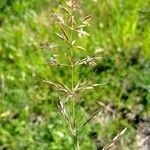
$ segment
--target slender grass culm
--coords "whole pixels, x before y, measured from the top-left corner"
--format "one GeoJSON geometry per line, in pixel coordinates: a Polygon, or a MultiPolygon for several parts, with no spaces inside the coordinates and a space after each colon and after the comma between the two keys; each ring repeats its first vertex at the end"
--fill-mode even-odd
{"type": "MultiPolygon", "coordinates": [[[[59,95],[57,104],[60,112],[66,123],[71,134],[74,145],[74,149],[80,150],[80,143],[79,139],[81,131],[86,125],[88,123],[92,120],[92,118],[100,112],[99,107],[84,123],[84,120],[81,126],[78,121],[77,111],[81,111],[77,109],[78,105],[78,102],[81,91],[92,89],[99,86],[105,85],[107,83],[97,84],[91,84],[89,81],[89,75],[87,75],[87,80],[80,79],[77,81],[79,77],[75,77],[79,74],[76,73],[77,68],[83,65],[86,66],[96,66],[98,60],[101,60],[106,53],[102,52],[100,56],[96,54],[91,54],[91,56],[87,55],[86,51],[88,51],[84,46],[84,40],[87,36],[91,36],[85,30],[89,26],[89,22],[92,16],[93,15],[84,15],[77,0],[70,0],[62,3],[59,7],[60,12],[54,13],[51,16],[53,20],[53,25],[54,26],[50,27],[52,31],[61,41],[59,45],[62,43],[65,47],[65,52],[56,54],[53,54],[48,63],[52,66],[57,67],[66,68],[70,71],[67,71],[69,77],[67,82],[71,83],[67,86],[66,83],[55,82],[43,79],[41,80],[45,83],[53,87],[59,91],[59,95]],[[64,54],[65,60],[61,59],[64,54]]],[[[52,45],[52,49],[54,47],[57,45],[52,45]]]]}
{"type": "Polygon", "coordinates": [[[55,83],[51,81],[44,80],[42,81],[54,87],[58,90],[64,93],[66,97],[65,101],[64,102],[64,98],[61,97],[61,93],[59,96],[58,104],[58,108],[64,119],[66,123],[67,124],[72,136],[75,148],[75,149],[80,150],[80,146],[79,141],[80,131],[92,118],[95,115],[100,111],[98,109],[85,123],[84,122],[82,128],[78,126],[76,110],[77,100],[79,96],[78,95],[81,90],[92,89],[97,86],[102,85],[100,84],[96,84],[88,85],[88,82],[84,81],[84,82],[80,81],[76,84],[74,78],[75,74],[75,68],[81,65],[91,65],[95,66],[96,64],[96,60],[102,57],[92,57],[88,56],[84,58],[80,59],[75,58],[75,51],[86,51],[86,50],[82,45],[78,45],[76,44],[79,39],[83,37],[89,36],[89,34],[83,29],[85,28],[89,25],[88,22],[91,18],[91,15],[84,16],[86,17],[81,16],[80,17],[81,13],[79,10],[79,6],[76,0],[69,0],[71,1],[66,1],[66,5],[64,6],[60,5],[59,7],[65,12],[61,14],[57,13],[52,14],[53,19],[56,24],[56,26],[51,28],[56,35],[63,41],[66,46],[67,51],[71,51],[70,52],[66,54],[67,61],[65,65],[64,61],[63,63],[58,62],[58,55],[54,54],[49,63],[54,66],[61,67],[66,67],[70,68],[71,76],[71,88],[66,85],[62,83],[55,83]],[[59,32],[55,32],[58,28],[59,32]],[[66,106],[70,105],[73,107],[68,107],[66,106]],[[68,109],[72,109],[73,110],[68,110],[68,109]]]}

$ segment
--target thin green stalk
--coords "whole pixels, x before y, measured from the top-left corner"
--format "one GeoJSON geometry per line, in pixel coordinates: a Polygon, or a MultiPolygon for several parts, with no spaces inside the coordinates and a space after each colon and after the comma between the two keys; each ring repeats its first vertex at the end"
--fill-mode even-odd
{"type": "MultiPolygon", "coordinates": [[[[76,113],[75,110],[76,112],[75,106],[75,102],[76,104],[74,97],[72,100],[72,104],[73,118],[73,125],[75,133],[74,138],[73,136],[74,140],[75,150],[80,150],[79,142],[78,138],[77,127],[76,117],[76,113]]],[[[73,51],[73,47],[71,47],[71,79],[72,91],[74,87],[74,68],[73,59],[74,55],[73,51]]],[[[73,34],[71,29],[71,41],[73,40],[73,36],[72,38],[73,34]]],[[[71,26],[72,28],[72,25],[71,26]]]]}
{"type": "MultiPolygon", "coordinates": [[[[73,59],[73,55],[74,57],[72,46],[70,50],[71,50],[71,55],[70,53],[71,57],[71,81],[72,91],[74,87],[74,72],[73,59]]],[[[75,118],[74,119],[75,116],[75,110],[74,106],[75,108],[74,104],[74,100],[72,99],[73,104],[72,108],[73,112],[73,121],[75,118]]],[[[71,42],[73,38],[72,37],[72,33],[73,35],[72,31],[72,29],[70,35],[71,33],[71,42]]],[[[72,25],[71,24],[71,26],[72,26],[72,25]]]]}

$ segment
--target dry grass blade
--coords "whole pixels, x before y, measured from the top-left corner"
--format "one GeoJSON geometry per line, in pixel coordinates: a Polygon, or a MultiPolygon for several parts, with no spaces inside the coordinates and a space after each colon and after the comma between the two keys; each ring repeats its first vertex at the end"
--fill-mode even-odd
{"type": "Polygon", "coordinates": [[[83,20],[84,21],[86,21],[92,18],[92,15],[90,15],[86,16],[83,20]]]}
{"type": "Polygon", "coordinates": [[[88,120],[83,124],[82,128],[89,122],[93,119],[93,117],[97,115],[100,111],[102,109],[98,109],[98,110],[94,112],[88,120]]]}
{"type": "Polygon", "coordinates": [[[67,112],[65,106],[61,100],[59,100],[58,109],[59,107],[60,112],[67,121],[68,122],[70,123],[70,120],[67,112]]]}
{"type": "Polygon", "coordinates": [[[81,82],[79,82],[73,89],[74,92],[79,92],[86,83],[86,82],[79,83],[81,82]]]}
{"type": "Polygon", "coordinates": [[[113,143],[111,143],[103,148],[102,150],[108,150],[113,147],[116,143],[121,137],[123,135],[124,135],[127,129],[126,127],[125,129],[124,129],[116,136],[114,138],[112,142],[113,143]]]}
{"type": "Polygon", "coordinates": [[[77,23],[75,20],[75,17],[73,16],[72,15],[69,21],[71,25],[71,27],[69,27],[70,29],[75,31],[76,30],[72,27],[75,27],[77,23]]]}
{"type": "Polygon", "coordinates": [[[98,101],[100,102],[97,102],[97,104],[105,109],[109,112],[113,114],[115,114],[115,112],[112,108],[111,110],[111,107],[107,105],[102,102],[98,101]]]}
{"type": "Polygon", "coordinates": [[[67,92],[68,96],[66,100],[66,103],[73,98],[78,97],[78,93],[83,90],[95,89],[94,88],[96,87],[105,85],[109,82],[105,83],[99,84],[93,84],[89,86],[90,85],[86,86],[87,82],[80,83],[80,81],[72,90],[65,88],[69,91],[67,92]]]}
{"type": "Polygon", "coordinates": [[[78,49],[81,50],[86,51],[86,49],[80,46],[74,46],[78,49]]]}
{"type": "Polygon", "coordinates": [[[93,15],[90,15],[86,16],[83,20],[83,24],[90,26],[89,25],[89,21],[91,20],[92,16],[93,15]]]}
{"type": "Polygon", "coordinates": [[[89,83],[85,82],[80,83],[80,82],[72,89],[72,93],[77,93],[82,90],[94,89],[94,87],[102,86],[108,84],[109,82],[104,83],[100,84],[95,84],[89,85],[87,84],[89,83]]]}
{"type": "Polygon", "coordinates": [[[68,93],[68,96],[65,103],[66,103],[70,100],[79,96],[77,94],[75,91],[70,91],[72,92],[68,93]]]}
{"type": "Polygon", "coordinates": [[[69,115],[65,106],[61,100],[59,100],[58,107],[59,110],[66,122],[67,123],[70,130],[73,135],[75,134],[73,128],[72,130],[72,125],[70,120],[69,115]]]}
{"type": "Polygon", "coordinates": [[[83,30],[83,28],[81,28],[77,30],[78,36],[81,37],[86,37],[90,35],[90,34],[83,30]]]}
{"type": "Polygon", "coordinates": [[[77,25],[76,29],[80,29],[88,26],[86,25],[88,24],[83,24],[78,26],[77,25]]]}
{"type": "Polygon", "coordinates": [[[74,66],[85,64],[84,65],[90,64],[89,65],[95,66],[98,64],[95,62],[103,57],[93,57],[87,56],[87,57],[80,60],[76,62],[75,62],[74,66]]]}
{"type": "Polygon", "coordinates": [[[61,8],[70,15],[71,15],[71,12],[65,7],[61,5],[60,6],[61,8]]]}
{"type": "Polygon", "coordinates": [[[57,83],[46,80],[41,79],[43,82],[54,87],[59,90],[63,92],[68,93],[71,91],[69,89],[66,85],[62,84],[62,85],[57,83]]]}
{"type": "Polygon", "coordinates": [[[77,91],[80,85],[80,81],[74,88],[74,89],[72,90],[77,91]]]}
{"type": "Polygon", "coordinates": [[[64,86],[66,90],[67,88],[68,93],[70,91],[69,87],[68,87],[64,84],[62,82],[63,88],[64,86]]]}
{"type": "Polygon", "coordinates": [[[81,88],[81,84],[82,85],[84,84],[79,82],[71,91],[68,96],[66,100],[66,103],[73,98],[77,97],[76,98],[78,97],[78,92],[79,92],[81,88]]]}
{"type": "Polygon", "coordinates": [[[72,46],[75,44],[76,40],[73,40],[71,43],[72,46]]]}
{"type": "MultiPolygon", "coordinates": [[[[60,33],[55,32],[56,35],[65,42],[70,46],[68,47],[72,47],[73,46],[72,43],[69,42],[69,38],[67,36],[65,32],[65,34],[63,33],[63,35],[59,34],[60,33]]],[[[61,31],[63,32],[63,30],[61,31]]],[[[62,29],[62,28],[61,27],[61,29],[62,29]]]]}
{"type": "Polygon", "coordinates": [[[60,38],[65,41],[66,40],[64,36],[58,33],[55,34],[60,38]]]}
{"type": "Polygon", "coordinates": [[[96,84],[90,85],[82,88],[82,90],[87,90],[94,89],[94,88],[99,86],[103,86],[109,83],[107,81],[106,83],[96,84]]]}
{"type": "Polygon", "coordinates": [[[53,17],[54,21],[55,21],[60,24],[65,25],[65,21],[64,20],[60,15],[61,14],[55,14],[57,13],[50,15],[53,17]]]}
{"type": "Polygon", "coordinates": [[[78,83],[76,87],[71,90],[72,89],[68,89],[70,88],[68,87],[64,84],[63,83],[61,84],[56,83],[46,80],[44,80],[42,79],[43,82],[48,84],[49,85],[50,85],[63,92],[66,93],[67,96],[68,94],[65,104],[71,99],[77,97],[78,88],[80,84],[78,83]]]}
{"type": "Polygon", "coordinates": [[[64,29],[60,26],[61,32],[62,30],[63,35],[68,42],[69,39],[64,29]]]}

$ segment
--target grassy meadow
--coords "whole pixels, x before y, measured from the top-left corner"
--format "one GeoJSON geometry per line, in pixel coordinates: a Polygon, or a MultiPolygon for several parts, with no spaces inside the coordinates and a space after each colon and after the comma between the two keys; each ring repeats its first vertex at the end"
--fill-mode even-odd
{"type": "MultiPolygon", "coordinates": [[[[98,61],[96,66],[82,66],[75,70],[74,75],[74,83],[86,79],[93,83],[108,83],[102,86],[94,88],[94,90],[88,90],[81,93],[75,109],[78,121],[81,126],[96,110],[100,108],[100,112],[92,118],[79,135],[80,150],[99,150],[114,140],[112,139],[126,127],[126,131],[112,149],[121,150],[137,150],[136,135],[138,122],[137,118],[150,117],[150,21],[150,0],[143,1],[139,0],[83,0],[79,1],[80,8],[80,13],[84,16],[91,15],[90,24],[85,30],[90,35],[80,39],[76,42],[87,50],[85,51],[77,51],[76,54],[80,59],[86,56],[93,56],[97,51],[101,53],[106,52],[106,55],[102,55],[102,59],[98,61]],[[98,103],[110,106],[116,113],[112,114],[98,103]],[[136,119],[131,119],[123,114],[131,114],[137,117],[136,119]]],[[[53,31],[59,32],[58,27],[54,23],[52,16],[54,13],[62,15],[66,13],[60,10],[60,5],[66,5],[66,0],[0,0],[0,150],[69,150],[74,149],[74,143],[65,121],[59,112],[57,105],[57,101],[60,93],[52,87],[44,83],[41,79],[63,83],[69,87],[71,86],[71,71],[66,67],[54,67],[48,64],[49,61],[55,53],[58,53],[61,63],[66,61],[64,54],[68,54],[68,49],[66,45],[53,31]],[[56,46],[56,51],[51,51],[50,46],[56,46]]]]}

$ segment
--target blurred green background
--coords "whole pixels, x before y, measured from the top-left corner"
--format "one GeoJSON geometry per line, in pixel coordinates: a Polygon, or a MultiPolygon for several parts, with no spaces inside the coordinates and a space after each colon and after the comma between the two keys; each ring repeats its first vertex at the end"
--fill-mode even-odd
{"type": "MultiPolygon", "coordinates": [[[[40,46],[41,43],[57,43],[55,35],[49,27],[51,21],[50,16],[52,11],[57,11],[59,4],[64,3],[62,0],[0,0],[0,115],[0,149],[4,150],[27,150],[25,149],[34,150],[61,149],[70,150],[73,144],[65,123],[58,111],[56,106],[57,92],[46,85],[36,77],[39,77],[51,80],[63,80],[67,83],[66,71],[62,69],[52,69],[46,64],[51,55],[49,52],[43,52],[40,46]]],[[[87,14],[92,14],[91,27],[87,29],[90,36],[84,40],[84,47],[91,53],[95,50],[100,48],[108,50],[108,54],[103,60],[99,62],[97,67],[89,68],[95,73],[92,78],[95,83],[102,83],[107,81],[111,81],[108,85],[98,88],[94,91],[86,93],[79,103],[80,109],[83,109],[81,117],[85,118],[98,107],[96,103],[97,100],[105,102],[110,104],[115,105],[119,108],[123,106],[141,117],[146,116],[150,113],[150,49],[150,0],[143,1],[139,0],[85,0],[80,1],[83,11],[87,14]]],[[[123,149],[126,145],[126,149],[136,149],[135,134],[136,132],[135,123],[130,123],[125,119],[112,117],[102,113],[87,126],[81,136],[81,149],[101,149],[105,144],[110,142],[117,133],[124,127],[128,127],[128,131],[123,137],[118,145],[119,149],[123,149]]],[[[84,67],[77,72],[89,73],[84,67]]]]}

